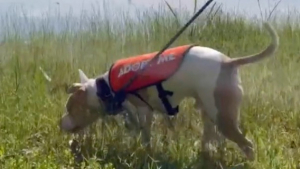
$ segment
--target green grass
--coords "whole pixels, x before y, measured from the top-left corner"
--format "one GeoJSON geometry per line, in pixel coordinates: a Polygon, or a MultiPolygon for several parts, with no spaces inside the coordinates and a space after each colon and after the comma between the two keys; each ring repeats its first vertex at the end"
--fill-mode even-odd
{"type": "MultiPolygon", "coordinates": [[[[174,17],[171,11],[162,10],[158,12],[149,11],[138,14],[139,19],[134,21],[125,15],[120,15],[118,22],[113,22],[104,17],[95,16],[83,18],[87,23],[87,29],[76,32],[71,27],[59,35],[43,30],[39,31],[35,30],[33,24],[27,45],[22,37],[22,31],[6,30],[5,34],[6,40],[0,48],[0,138],[0,168],[37,168],[41,169],[60,168],[71,168],[74,164],[73,159],[68,147],[68,141],[71,137],[59,132],[57,123],[64,110],[64,105],[67,98],[62,86],[79,81],[77,68],[81,68],[92,78],[102,73],[115,59],[159,50],[177,31],[181,22],[174,17]],[[39,69],[39,65],[53,78],[51,83],[46,82],[39,69]],[[121,25],[127,26],[121,30],[121,25]]],[[[300,30],[299,23],[293,23],[282,17],[282,22],[276,26],[280,39],[280,48],[274,57],[257,64],[247,66],[240,68],[245,93],[241,113],[243,128],[249,138],[255,142],[256,152],[256,161],[250,163],[246,162],[238,148],[230,142],[226,145],[227,151],[222,157],[225,166],[232,168],[237,165],[243,163],[243,168],[276,169],[282,169],[295,168],[300,162],[300,134],[299,97],[300,73],[299,58],[300,30]]],[[[153,151],[150,156],[131,138],[120,122],[119,126],[113,121],[109,121],[105,127],[99,121],[96,127],[95,137],[89,147],[90,153],[84,165],[88,168],[164,168],[200,168],[203,162],[200,157],[201,148],[200,144],[202,124],[200,115],[192,109],[193,100],[186,100],[181,103],[180,112],[174,122],[176,129],[176,134],[171,137],[166,134],[165,126],[160,118],[156,119],[153,125],[153,135],[152,139],[153,151]]],[[[193,32],[191,26],[172,46],[193,43],[213,47],[233,57],[239,57],[260,51],[269,43],[270,37],[256,25],[261,23],[254,20],[248,22],[241,16],[231,15],[220,11],[209,15],[210,21],[203,27],[206,15],[202,15],[193,27],[193,32]]],[[[177,14],[187,19],[187,13],[177,14]]],[[[216,154],[214,159],[219,160],[221,155],[216,154]]],[[[4,18],[2,22],[9,23],[4,18]]]]}

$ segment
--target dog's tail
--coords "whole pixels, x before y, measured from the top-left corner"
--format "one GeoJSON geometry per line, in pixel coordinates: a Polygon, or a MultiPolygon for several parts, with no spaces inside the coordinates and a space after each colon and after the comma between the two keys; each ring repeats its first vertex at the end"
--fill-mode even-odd
{"type": "Polygon", "coordinates": [[[272,41],[268,47],[261,52],[253,55],[241,57],[242,58],[234,58],[229,61],[229,64],[236,66],[244,65],[247,64],[257,62],[263,59],[271,56],[276,52],[279,45],[279,38],[277,33],[273,27],[267,22],[266,23],[265,21],[264,26],[270,35],[272,39],[272,41]]]}

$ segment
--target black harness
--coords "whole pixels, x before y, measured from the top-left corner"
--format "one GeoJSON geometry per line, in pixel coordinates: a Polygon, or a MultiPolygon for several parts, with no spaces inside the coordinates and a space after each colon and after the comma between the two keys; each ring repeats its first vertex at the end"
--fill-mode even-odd
{"type": "Polygon", "coordinates": [[[109,86],[106,82],[102,77],[100,77],[96,79],[97,94],[98,98],[99,96],[100,102],[103,102],[106,111],[111,115],[116,115],[123,110],[122,104],[125,99],[125,93],[124,96],[121,96],[121,93],[117,95],[114,96],[109,86]]]}
{"type": "MultiPolygon", "coordinates": [[[[109,114],[110,115],[116,115],[120,112],[124,110],[122,106],[122,104],[125,100],[126,96],[126,94],[132,94],[134,95],[144,102],[153,110],[152,106],[143,99],[139,94],[135,92],[127,93],[123,92],[119,92],[114,95],[106,81],[101,77],[100,77],[96,79],[97,93],[97,95],[101,101],[104,105],[106,110],[109,114]]],[[[171,105],[167,97],[168,96],[172,96],[173,92],[165,90],[164,89],[161,82],[160,84],[156,84],[156,88],[158,92],[158,96],[161,100],[168,114],[168,115],[173,116],[177,114],[179,110],[179,106],[176,106],[174,109],[171,105]]]]}
{"type": "Polygon", "coordinates": [[[157,91],[158,91],[158,95],[162,102],[168,114],[168,115],[172,116],[176,115],[179,111],[179,107],[178,105],[174,108],[173,108],[168,99],[167,96],[173,96],[173,92],[165,90],[164,89],[162,85],[162,83],[160,83],[156,85],[157,91]]]}

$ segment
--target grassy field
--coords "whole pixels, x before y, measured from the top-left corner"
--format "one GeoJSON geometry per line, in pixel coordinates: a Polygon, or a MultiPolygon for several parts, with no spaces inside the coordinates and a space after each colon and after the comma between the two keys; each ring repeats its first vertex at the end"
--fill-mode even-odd
{"type": "MultiPolygon", "coordinates": [[[[22,37],[22,31],[16,31],[10,30],[4,31],[5,41],[0,48],[0,162],[0,168],[10,169],[15,168],[31,169],[70,168],[74,167],[73,158],[69,151],[68,141],[71,137],[59,132],[57,123],[64,110],[64,105],[68,96],[64,91],[64,85],[79,81],[77,68],[81,68],[92,78],[102,73],[115,60],[119,58],[159,50],[175,33],[188,17],[187,13],[178,14],[181,19],[175,17],[170,10],[162,10],[158,12],[149,11],[142,13],[138,13],[138,20],[133,20],[125,15],[120,15],[117,21],[113,22],[103,16],[93,16],[81,19],[82,29],[76,32],[70,27],[60,34],[56,34],[50,29],[37,31],[32,24],[28,40],[22,37]],[[40,65],[52,78],[52,82],[48,83],[39,70],[40,65]]],[[[239,164],[239,168],[268,169],[281,169],[296,168],[300,161],[300,126],[299,103],[300,73],[299,58],[300,30],[299,23],[293,23],[287,18],[282,18],[281,24],[274,24],[280,37],[280,48],[274,57],[257,64],[240,68],[245,92],[241,113],[243,128],[249,138],[255,142],[256,152],[256,161],[247,163],[238,148],[229,141],[226,146],[228,151],[221,157],[217,154],[213,155],[216,161],[221,160],[224,168],[233,168],[239,164]]],[[[82,167],[91,168],[119,169],[132,168],[170,168],[174,169],[199,168],[204,164],[200,157],[201,148],[200,143],[202,124],[199,114],[192,109],[193,100],[186,100],[181,105],[179,114],[174,120],[177,132],[172,138],[167,136],[164,123],[158,116],[153,125],[153,151],[150,156],[131,138],[119,119],[119,126],[110,118],[106,125],[101,125],[102,120],[97,123],[95,136],[93,142],[88,145],[90,152],[86,163],[82,163],[82,167]]],[[[205,14],[176,41],[173,46],[194,43],[215,48],[232,57],[239,57],[260,51],[269,43],[270,37],[260,27],[261,22],[253,20],[249,22],[242,17],[224,13],[219,10],[216,14],[214,12],[205,14]]],[[[3,18],[1,22],[7,23],[11,22],[3,18]]]]}

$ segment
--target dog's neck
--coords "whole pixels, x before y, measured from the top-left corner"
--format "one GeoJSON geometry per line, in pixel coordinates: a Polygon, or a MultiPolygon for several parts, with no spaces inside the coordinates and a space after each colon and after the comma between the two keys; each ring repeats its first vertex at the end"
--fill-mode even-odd
{"type": "Polygon", "coordinates": [[[89,79],[84,85],[87,90],[88,98],[88,100],[87,101],[89,106],[93,107],[97,107],[101,106],[99,100],[100,99],[98,95],[97,96],[98,89],[99,91],[97,84],[97,79],[99,78],[103,79],[107,84],[108,82],[108,74],[106,71],[106,73],[95,79],[89,79]]]}
{"type": "Polygon", "coordinates": [[[115,104],[114,99],[114,95],[111,91],[108,80],[108,72],[107,72],[95,79],[89,79],[84,85],[87,91],[88,96],[87,101],[90,108],[94,108],[103,110],[107,112],[107,113],[111,115],[115,115],[124,110],[120,104],[115,104]]]}

